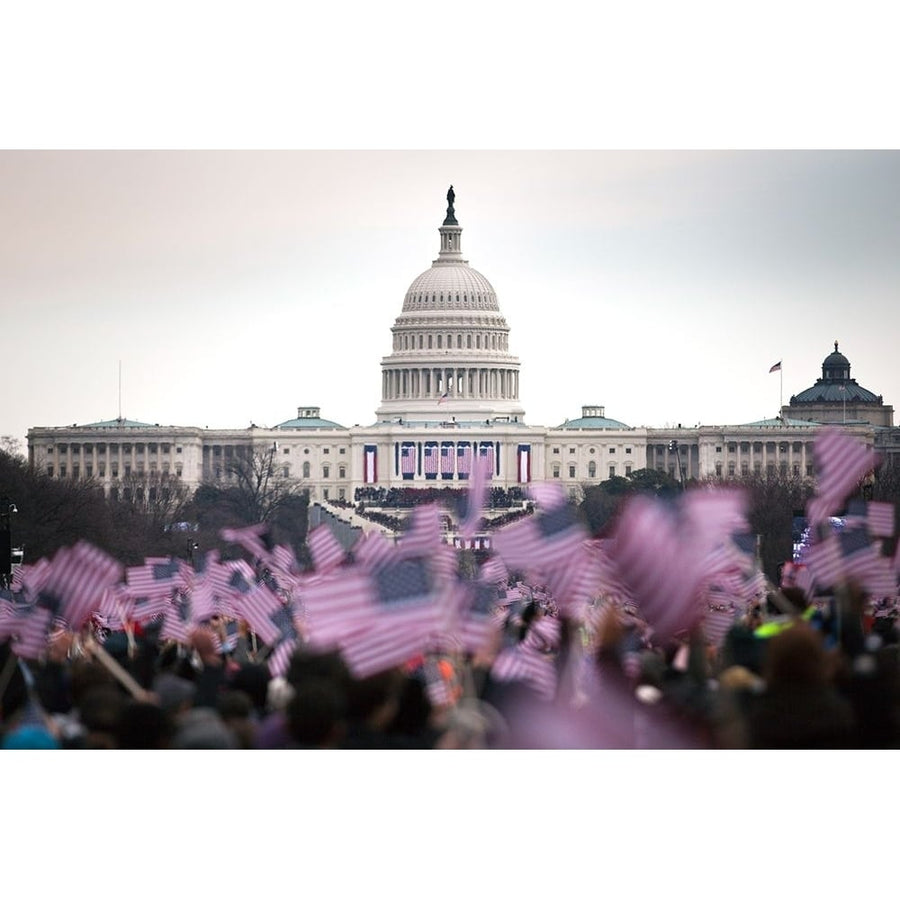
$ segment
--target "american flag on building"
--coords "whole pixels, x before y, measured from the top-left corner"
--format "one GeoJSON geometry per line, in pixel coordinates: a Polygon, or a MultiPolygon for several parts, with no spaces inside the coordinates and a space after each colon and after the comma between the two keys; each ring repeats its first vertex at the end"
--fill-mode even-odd
{"type": "Polygon", "coordinates": [[[531,482],[531,445],[519,444],[517,450],[517,462],[518,482],[523,484],[531,482]]]}
{"type": "Polygon", "coordinates": [[[470,442],[461,442],[457,444],[456,452],[457,454],[457,472],[460,479],[468,479],[470,473],[472,461],[472,448],[470,442]]]}
{"type": "Polygon", "coordinates": [[[491,480],[493,476],[494,466],[494,447],[493,443],[482,443],[479,448],[479,458],[485,462],[485,476],[486,480],[491,480]]]}
{"type": "Polygon", "coordinates": [[[454,470],[454,446],[452,442],[442,442],[440,452],[440,469],[442,479],[448,480],[453,478],[454,470]]]}
{"type": "Polygon", "coordinates": [[[364,483],[371,484],[377,482],[377,446],[373,445],[365,445],[363,449],[363,467],[364,483]]]}
{"type": "Polygon", "coordinates": [[[408,443],[404,443],[401,447],[401,471],[403,478],[408,480],[414,477],[416,469],[416,449],[414,444],[408,443]]]}
{"type": "Polygon", "coordinates": [[[433,480],[437,478],[439,464],[438,466],[439,448],[437,442],[426,442],[424,448],[424,471],[426,479],[433,480]]]}

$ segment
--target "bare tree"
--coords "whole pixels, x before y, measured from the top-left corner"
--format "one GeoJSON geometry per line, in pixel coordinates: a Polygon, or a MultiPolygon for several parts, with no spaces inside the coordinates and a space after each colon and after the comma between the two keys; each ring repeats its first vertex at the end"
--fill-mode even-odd
{"type": "Polygon", "coordinates": [[[270,447],[264,448],[254,447],[236,448],[236,454],[225,467],[234,492],[239,512],[248,523],[270,521],[286,503],[304,493],[304,489],[297,480],[278,474],[275,467],[276,443],[270,447]]]}
{"type": "Polygon", "coordinates": [[[127,506],[144,517],[150,527],[161,528],[183,520],[185,512],[191,497],[191,492],[178,476],[154,470],[150,472],[132,472],[120,478],[112,502],[127,506]]]}

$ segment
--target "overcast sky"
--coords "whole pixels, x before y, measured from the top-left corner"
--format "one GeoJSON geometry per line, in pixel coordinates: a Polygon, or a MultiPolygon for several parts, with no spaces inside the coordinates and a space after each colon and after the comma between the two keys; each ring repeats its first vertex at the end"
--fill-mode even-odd
{"type": "Polygon", "coordinates": [[[629,425],[738,424],[776,415],[782,380],[768,368],[783,360],[783,400],[813,384],[836,339],[860,384],[900,404],[900,368],[896,361],[900,264],[900,153],[889,151],[49,151],[0,152],[0,206],[4,211],[0,280],[8,390],[0,414],[0,433],[23,439],[28,428],[110,420],[121,411],[125,417],[151,423],[242,428],[290,420],[299,405],[321,405],[323,415],[345,425],[371,424],[380,399],[380,359],[391,351],[391,328],[410,282],[436,258],[448,187],[453,183],[465,257],[493,284],[522,368],[521,398],[529,425],[558,425],[590,402],[629,425]]]}

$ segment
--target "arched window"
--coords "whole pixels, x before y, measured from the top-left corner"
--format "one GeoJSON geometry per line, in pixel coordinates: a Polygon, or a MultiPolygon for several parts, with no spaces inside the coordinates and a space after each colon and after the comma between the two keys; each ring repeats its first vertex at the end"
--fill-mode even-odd
{"type": "Polygon", "coordinates": [[[302,469],[302,478],[309,478],[311,469],[309,461],[304,461],[302,469]]]}
{"type": "Polygon", "coordinates": [[[592,479],[596,478],[596,461],[591,460],[588,465],[588,476],[592,479]]]}

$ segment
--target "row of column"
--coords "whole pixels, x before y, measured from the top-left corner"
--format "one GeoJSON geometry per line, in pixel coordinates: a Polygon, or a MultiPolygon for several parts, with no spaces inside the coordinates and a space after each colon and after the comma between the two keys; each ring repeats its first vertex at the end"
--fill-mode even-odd
{"type": "MultiPolygon", "coordinates": [[[[729,473],[729,465],[734,465],[735,476],[741,474],[743,464],[747,464],[747,472],[752,473],[757,465],[764,474],[772,464],[778,470],[784,464],[791,473],[794,466],[798,466],[798,474],[805,476],[807,472],[807,465],[812,465],[812,447],[803,441],[799,450],[795,450],[792,442],[788,442],[787,451],[781,451],[777,442],[774,450],[767,449],[765,442],[760,450],[755,450],[751,441],[748,450],[741,450],[741,442],[736,442],[735,452],[728,452],[728,442],[723,442],[721,452],[716,453],[714,445],[703,445],[699,460],[697,456],[697,444],[680,445],[677,458],[675,451],[653,449],[653,464],[676,464],[679,456],[687,478],[714,474],[716,464],[721,464],[723,474],[729,473]],[[698,471],[694,464],[699,464],[698,471]]],[[[650,465],[650,455],[648,451],[648,465],[650,465]]]]}
{"type": "Polygon", "coordinates": [[[438,399],[446,393],[449,397],[483,399],[518,399],[519,383],[517,370],[498,368],[413,368],[383,370],[383,400],[410,399],[438,399]]]}
{"type": "Polygon", "coordinates": [[[800,451],[794,451],[793,442],[789,442],[787,452],[779,451],[777,443],[774,450],[770,450],[764,445],[760,451],[754,451],[752,443],[748,451],[742,451],[738,442],[735,453],[728,453],[716,454],[726,457],[722,461],[726,472],[729,463],[734,463],[736,475],[742,473],[742,463],[747,463],[749,472],[753,472],[755,464],[759,463],[763,472],[767,471],[769,465],[774,465],[778,470],[781,465],[786,465],[790,473],[796,464],[799,468],[799,474],[805,477],[807,464],[812,464],[813,459],[810,444],[810,453],[807,455],[807,443],[802,441],[800,451]]]}

